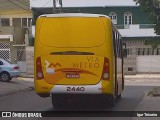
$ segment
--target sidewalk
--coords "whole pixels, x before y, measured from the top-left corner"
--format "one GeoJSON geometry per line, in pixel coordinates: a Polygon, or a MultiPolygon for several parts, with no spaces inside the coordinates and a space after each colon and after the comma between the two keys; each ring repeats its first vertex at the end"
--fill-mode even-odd
{"type": "Polygon", "coordinates": [[[150,78],[155,79],[159,79],[160,81],[160,74],[139,74],[135,75],[125,75],[125,78],[128,79],[152,79],[150,78]]]}

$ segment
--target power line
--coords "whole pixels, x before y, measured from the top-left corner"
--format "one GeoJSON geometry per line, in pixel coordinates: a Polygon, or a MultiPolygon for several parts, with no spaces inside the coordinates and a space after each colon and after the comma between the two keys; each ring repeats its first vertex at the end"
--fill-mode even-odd
{"type": "Polygon", "coordinates": [[[44,7],[52,0],[50,0],[41,7],[44,7]]]}
{"type": "MultiPolygon", "coordinates": [[[[34,12],[25,8],[12,1],[11,0],[3,1],[3,2],[1,1],[0,3],[2,3],[2,4],[8,1],[9,2],[15,5],[15,6],[18,6],[20,8],[35,15],[40,15],[40,14],[43,14],[47,12],[46,9],[40,9],[40,10],[34,11],[34,12]]],[[[23,2],[19,0],[16,0],[17,2],[19,2],[28,6],[26,2],[25,3],[23,3],[24,1],[23,2]],[[26,4],[25,4],[26,3],[26,4]]],[[[12,14],[24,14],[24,12],[17,12],[17,13],[12,13],[12,14]]],[[[46,6],[51,0],[49,0],[42,7],[46,6]]],[[[2,7],[0,7],[0,8],[5,8],[5,7],[8,7],[13,5],[2,6],[2,7]]],[[[29,5],[29,7],[34,8],[34,6],[32,7],[29,5]]],[[[6,14],[3,14],[3,13],[1,14],[0,15],[6,15],[6,14]]],[[[8,9],[8,10],[12,10],[12,9],[8,9]]]]}
{"type": "Polygon", "coordinates": [[[25,5],[30,7],[30,6],[27,2],[23,1],[24,2],[17,0],[19,2],[25,5]]]}

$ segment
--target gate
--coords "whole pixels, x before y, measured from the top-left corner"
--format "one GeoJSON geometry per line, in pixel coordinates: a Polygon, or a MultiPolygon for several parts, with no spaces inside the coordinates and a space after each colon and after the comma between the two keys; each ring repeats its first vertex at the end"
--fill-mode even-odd
{"type": "Polygon", "coordinates": [[[158,55],[151,55],[149,56],[137,56],[136,62],[137,64],[137,72],[140,73],[160,73],[160,56],[158,55]]]}
{"type": "Polygon", "coordinates": [[[21,46],[23,47],[17,47],[17,63],[20,67],[20,71],[22,72],[26,72],[26,53],[25,46],[21,46]]]}
{"type": "Polygon", "coordinates": [[[0,42],[0,58],[10,61],[11,61],[11,57],[10,48],[10,42],[0,42]]]}

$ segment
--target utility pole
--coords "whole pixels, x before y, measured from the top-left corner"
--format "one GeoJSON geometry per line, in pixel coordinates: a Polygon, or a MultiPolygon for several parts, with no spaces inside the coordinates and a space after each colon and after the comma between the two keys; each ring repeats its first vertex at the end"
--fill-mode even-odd
{"type": "Polygon", "coordinates": [[[62,10],[62,0],[53,0],[53,13],[57,13],[58,12],[57,9],[58,7],[61,13],[62,10]]]}
{"type": "Polygon", "coordinates": [[[63,5],[62,0],[59,0],[59,3],[62,9],[63,5]]]}
{"type": "Polygon", "coordinates": [[[60,14],[62,11],[62,6],[63,8],[62,4],[62,0],[59,0],[59,4],[60,8],[59,7],[60,10],[60,14]]]}
{"type": "Polygon", "coordinates": [[[53,0],[53,13],[56,13],[56,0],[53,0]]]}

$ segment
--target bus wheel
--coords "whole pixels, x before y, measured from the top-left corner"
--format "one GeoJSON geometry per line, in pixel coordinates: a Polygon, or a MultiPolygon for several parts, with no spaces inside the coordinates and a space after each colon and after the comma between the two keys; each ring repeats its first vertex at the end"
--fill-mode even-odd
{"type": "Polygon", "coordinates": [[[63,111],[67,109],[68,107],[67,108],[68,104],[68,99],[66,95],[60,94],[52,94],[51,96],[53,108],[57,111],[63,111]]]}

